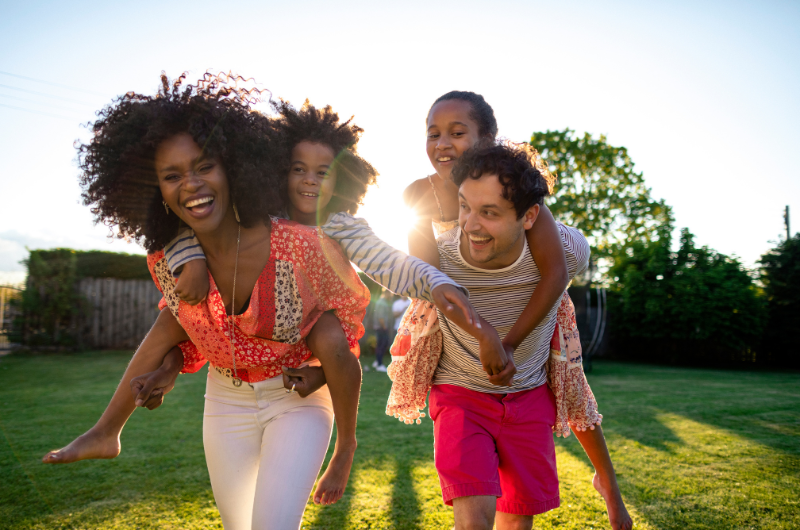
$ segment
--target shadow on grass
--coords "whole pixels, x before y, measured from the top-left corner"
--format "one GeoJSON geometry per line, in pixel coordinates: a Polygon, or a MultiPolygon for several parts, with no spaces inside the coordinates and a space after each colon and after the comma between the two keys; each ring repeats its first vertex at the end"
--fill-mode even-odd
{"type": "MultiPolygon", "coordinates": [[[[800,483],[800,445],[796,436],[800,420],[800,376],[796,374],[726,372],[713,370],[674,369],[661,367],[596,363],[589,380],[604,416],[603,427],[617,471],[621,490],[627,502],[635,506],[641,516],[655,528],[795,528],[799,518],[785,508],[800,483]]],[[[556,443],[589,466],[589,461],[576,439],[572,436],[556,443]]]]}
{"type": "Polygon", "coordinates": [[[658,418],[665,413],[677,414],[701,423],[709,424],[795,457],[800,456],[800,446],[796,443],[800,431],[800,373],[750,372],[676,368],[603,362],[596,362],[594,371],[588,378],[604,416],[604,427],[650,447],[672,449],[683,442],[658,418]]]}
{"type": "Polygon", "coordinates": [[[414,485],[414,480],[412,476],[412,471],[417,463],[408,459],[404,459],[398,463],[397,472],[393,485],[390,510],[390,518],[394,528],[400,529],[407,528],[419,528],[422,515],[414,485]]]}

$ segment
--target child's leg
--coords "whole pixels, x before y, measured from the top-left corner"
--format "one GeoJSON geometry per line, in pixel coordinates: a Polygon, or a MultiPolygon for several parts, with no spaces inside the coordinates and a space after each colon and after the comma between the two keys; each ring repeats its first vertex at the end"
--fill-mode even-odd
{"type": "Polygon", "coordinates": [[[119,436],[126,422],[136,407],[129,383],[135,377],[154,371],[162,365],[165,355],[176,344],[172,322],[177,324],[169,311],[165,310],[161,312],[147,336],[132,358],[110,402],[98,421],[91,429],[62,449],[51,451],[42,458],[43,463],[70,463],[85,459],[104,459],[115,458],[120,452],[119,436]]]}
{"type": "Polygon", "coordinates": [[[613,530],[630,530],[633,525],[632,519],[628,513],[621,495],[614,470],[603,434],[601,426],[597,424],[594,429],[580,430],[572,430],[595,468],[596,472],[593,481],[593,485],[605,500],[610,522],[613,530]]]}
{"type": "Polygon", "coordinates": [[[333,457],[318,484],[314,496],[314,503],[330,504],[339,500],[343,494],[348,480],[356,447],[356,424],[361,381],[361,367],[357,358],[349,351],[349,346],[339,321],[332,313],[325,313],[316,324],[307,338],[307,344],[314,354],[321,362],[332,400],[337,430],[337,437],[333,457]]]}

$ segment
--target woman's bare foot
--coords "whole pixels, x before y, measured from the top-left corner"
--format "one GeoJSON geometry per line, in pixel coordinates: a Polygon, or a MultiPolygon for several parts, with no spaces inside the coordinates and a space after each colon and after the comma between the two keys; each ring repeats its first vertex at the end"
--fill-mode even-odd
{"type": "Polygon", "coordinates": [[[86,459],[112,459],[119,455],[121,447],[118,434],[109,436],[97,431],[91,429],[63,448],[49,452],[42,459],[42,463],[59,464],[70,463],[86,459]]]}
{"type": "Polygon", "coordinates": [[[607,511],[612,530],[631,530],[633,527],[633,522],[626,508],[617,485],[604,484],[605,481],[601,480],[597,473],[595,473],[592,483],[595,488],[601,495],[606,503],[607,511]]]}
{"type": "Polygon", "coordinates": [[[341,449],[337,446],[329,464],[321,479],[319,481],[314,496],[314,500],[315,504],[329,505],[334,503],[341,499],[348,481],[351,469],[356,446],[354,442],[352,445],[341,449]]]}

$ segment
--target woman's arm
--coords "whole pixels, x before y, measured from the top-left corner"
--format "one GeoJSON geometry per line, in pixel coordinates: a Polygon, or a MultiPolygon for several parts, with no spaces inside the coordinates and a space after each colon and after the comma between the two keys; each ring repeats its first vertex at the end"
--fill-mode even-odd
{"type": "Polygon", "coordinates": [[[563,243],[558,227],[550,211],[546,206],[542,206],[537,219],[532,228],[527,231],[526,235],[532,256],[541,274],[541,279],[535,289],[526,307],[512,328],[503,340],[503,345],[515,349],[538,326],[560,299],[570,280],[563,243]]]}

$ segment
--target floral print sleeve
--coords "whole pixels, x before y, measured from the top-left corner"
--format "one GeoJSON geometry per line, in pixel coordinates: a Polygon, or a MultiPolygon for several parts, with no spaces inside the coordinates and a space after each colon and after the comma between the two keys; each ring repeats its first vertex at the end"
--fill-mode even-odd
{"type": "MultiPolygon", "coordinates": [[[[147,263],[152,277],[156,286],[163,295],[158,307],[161,311],[168,307],[178,319],[178,313],[180,301],[174,291],[175,283],[166,261],[163,251],[158,251],[147,255],[147,263]]],[[[178,344],[184,356],[184,362],[181,373],[195,373],[207,362],[205,358],[195,345],[190,341],[185,341],[178,344]]]]}

